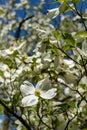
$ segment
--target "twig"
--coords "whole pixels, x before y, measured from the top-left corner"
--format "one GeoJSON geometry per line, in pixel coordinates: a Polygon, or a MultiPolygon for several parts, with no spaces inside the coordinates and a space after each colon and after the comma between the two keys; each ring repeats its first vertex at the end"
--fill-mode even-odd
{"type": "Polygon", "coordinates": [[[82,61],[82,65],[85,71],[86,77],[87,75],[87,70],[86,65],[87,63],[84,63],[84,58],[83,57],[78,50],[77,51],[80,56],[82,61]]]}
{"type": "Polygon", "coordinates": [[[32,16],[29,16],[22,20],[19,24],[19,26],[15,34],[16,39],[18,39],[20,36],[21,26],[22,28],[23,23],[30,19],[34,17],[34,15],[30,15],[32,16]]]}
{"type": "Polygon", "coordinates": [[[68,121],[64,129],[64,130],[68,130],[68,127],[72,120],[78,115],[78,110],[75,115],[70,119],[68,121]]]}
{"type": "Polygon", "coordinates": [[[59,47],[57,47],[58,49],[70,59],[76,63],[81,66],[81,64],[79,63],[71,57],[63,50],[59,47]]]}
{"type": "Polygon", "coordinates": [[[73,4],[75,8],[76,13],[75,11],[76,14],[77,12],[78,17],[79,15],[85,28],[86,33],[87,32],[87,28],[85,22],[84,23],[84,18],[82,17],[82,13],[77,10],[76,5],[74,2],[73,4]]]}
{"type": "Polygon", "coordinates": [[[5,104],[2,100],[1,98],[0,100],[0,104],[5,108],[7,112],[11,114],[19,120],[27,129],[27,130],[31,130],[31,126],[30,128],[29,124],[27,124],[27,123],[22,117],[18,115],[5,104]]]}
{"type": "Polygon", "coordinates": [[[38,103],[37,108],[37,115],[39,118],[41,123],[45,125],[45,126],[51,130],[52,128],[47,124],[43,121],[42,116],[40,116],[39,109],[40,105],[38,103]]]}

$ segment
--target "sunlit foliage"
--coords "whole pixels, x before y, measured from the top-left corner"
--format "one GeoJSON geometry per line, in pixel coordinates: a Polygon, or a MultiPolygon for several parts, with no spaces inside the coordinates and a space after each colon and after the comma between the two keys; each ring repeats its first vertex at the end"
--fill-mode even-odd
{"type": "MultiPolygon", "coordinates": [[[[13,125],[18,130],[87,130],[87,116],[86,118],[87,112],[87,14],[86,10],[83,10],[85,1],[75,0],[56,0],[52,2],[47,3],[46,1],[42,0],[39,1],[39,4],[34,4],[32,5],[30,1],[26,0],[14,1],[16,0],[12,0],[0,5],[0,112],[6,115],[9,120],[8,121],[7,128],[11,126],[9,124],[12,117],[14,118],[13,125]],[[54,5],[55,3],[59,6],[52,8],[48,8],[44,15],[42,9],[45,4],[49,4],[54,5]],[[61,19],[56,25],[52,24],[59,18],[61,19]],[[80,4],[79,9],[78,6],[79,2],[80,4]]],[[[5,130],[6,128],[2,128],[5,130]]]]}

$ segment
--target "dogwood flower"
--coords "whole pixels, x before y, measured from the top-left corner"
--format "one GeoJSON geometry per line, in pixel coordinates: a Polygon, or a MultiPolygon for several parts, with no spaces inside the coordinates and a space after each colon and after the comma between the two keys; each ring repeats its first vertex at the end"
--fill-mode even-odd
{"type": "Polygon", "coordinates": [[[37,104],[38,102],[39,97],[43,98],[44,99],[51,99],[56,96],[57,93],[56,92],[57,89],[55,88],[50,88],[50,84],[48,79],[44,79],[40,81],[39,81],[36,86],[37,87],[32,86],[34,85],[27,81],[24,81],[22,85],[21,84],[20,89],[24,97],[22,100],[23,107],[24,105],[25,107],[28,106],[32,106],[37,104]]]}
{"type": "Polygon", "coordinates": [[[47,10],[47,16],[51,18],[54,18],[58,16],[59,14],[59,8],[55,8],[53,9],[47,10]]]}
{"type": "Polygon", "coordinates": [[[18,46],[17,47],[13,46],[9,48],[4,50],[0,50],[0,56],[6,57],[5,56],[14,54],[15,51],[19,51],[24,47],[25,43],[24,41],[23,43],[18,46]]]}

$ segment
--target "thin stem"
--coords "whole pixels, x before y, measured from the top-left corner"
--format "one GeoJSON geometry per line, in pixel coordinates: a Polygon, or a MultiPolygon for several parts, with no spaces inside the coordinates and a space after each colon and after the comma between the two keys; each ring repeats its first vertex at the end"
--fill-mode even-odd
{"type": "Polygon", "coordinates": [[[72,121],[78,114],[78,110],[75,115],[70,119],[68,121],[64,129],[64,130],[68,130],[69,125],[72,121]]]}
{"type": "Polygon", "coordinates": [[[27,129],[27,130],[31,130],[31,126],[30,128],[29,124],[27,124],[27,123],[22,117],[18,115],[6,105],[5,104],[2,100],[1,98],[0,100],[0,104],[5,108],[7,112],[11,114],[19,120],[27,129]]]}
{"type": "Polygon", "coordinates": [[[29,16],[22,20],[19,24],[19,26],[15,34],[16,39],[18,39],[20,37],[20,33],[22,25],[28,20],[34,17],[34,15],[30,15],[32,16],[29,16]]]}
{"type": "Polygon", "coordinates": [[[38,103],[37,108],[37,115],[39,118],[41,123],[45,125],[45,126],[51,130],[52,128],[47,124],[43,121],[42,117],[39,112],[40,107],[39,109],[40,105],[38,103]]]}
{"type": "Polygon", "coordinates": [[[81,66],[81,64],[79,63],[71,57],[63,50],[59,47],[57,48],[70,59],[76,63],[81,66]]]}
{"type": "Polygon", "coordinates": [[[87,28],[83,18],[82,13],[77,10],[76,5],[74,2],[73,4],[75,8],[75,10],[78,16],[80,17],[85,28],[86,33],[87,32],[87,28]]]}
{"type": "Polygon", "coordinates": [[[77,51],[80,56],[82,61],[82,65],[84,68],[86,76],[87,76],[87,72],[86,65],[84,62],[83,56],[80,54],[78,50],[77,51]]]}
{"type": "Polygon", "coordinates": [[[74,8],[74,10],[68,3],[67,1],[67,5],[72,9],[72,11],[80,17],[84,26],[86,32],[87,32],[87,28],[85,23],[84,20],[83,16],[82,15],[81,11],[83,4],[83,2],[80,9],[80,12],[77,10],[75,2],[73,2],[74,8]]]}

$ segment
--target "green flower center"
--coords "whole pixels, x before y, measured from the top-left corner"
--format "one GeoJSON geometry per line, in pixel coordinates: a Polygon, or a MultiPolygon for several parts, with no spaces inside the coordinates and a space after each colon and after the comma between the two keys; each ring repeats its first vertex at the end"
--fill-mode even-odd
{"type": "Polygon", "coordinates": [[[9,48],[9,50],[10,52],[14,51],[14,48],[10,47],[12,48],[9,48]]]}
{"type": "Polygon", "coordinates": [[[35,90],[34,95],[38,97],[40,96],[40,91],[39,90],[35,90]]]}

